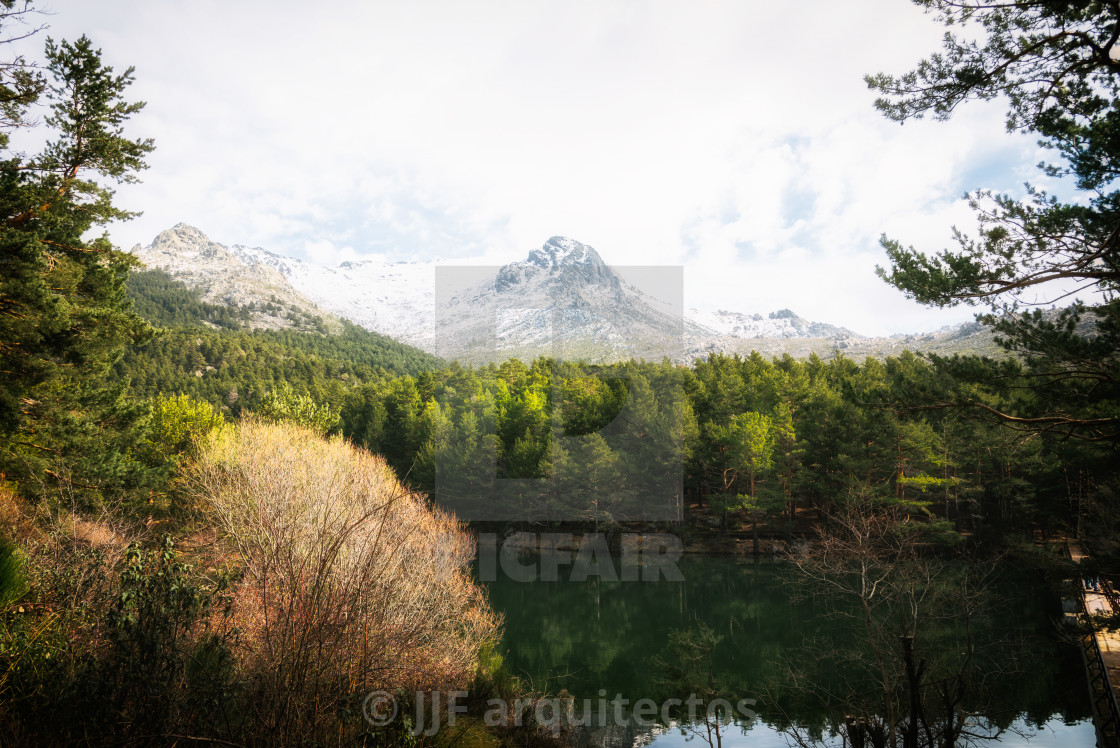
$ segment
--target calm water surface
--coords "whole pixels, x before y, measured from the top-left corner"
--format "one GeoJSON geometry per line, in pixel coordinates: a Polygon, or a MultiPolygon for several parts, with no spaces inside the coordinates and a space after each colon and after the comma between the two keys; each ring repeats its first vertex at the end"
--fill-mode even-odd
{"type": "MultiPolygon", "coordinates": [[[[560,565],[559,581],[515,581],[498,570],[496,580],[486,581],[492,605],[505,616],[506,664],[537,689],[555,694],[565,689],[578,703],[623,697],[631,704],[646,697],[659,704],[671,694],[666,668],[671,665],[670,632],[695,630],[703,622],[722,638],[713,651],[712,663],[716,679],[741,698],[754,698],[758,718],[746,731],[732,724],[724,734],[723,745],[782,746],[787,742],[778,729],[785,713],[796,724],[828,731],[829,712],[819,698],[793,687],[788,673],[793,670],[827,691],[830,683],[851,686],[854,677],[838,654],[860,651],[860,630],[848,616],[785,565],[735,558],[685,557],[679,565],[685,581],[627,582],[593,578],[577,582],[565,578],[569,567],[560,565]]],[[[1095,746],[1085,679],[1077,649],[1061,641],[1054,622],[1061,616],[1056,599],[1029,578],[1008,568],[1000,577],[992,600],[973,622],[979,640],[993,642],[989,656],[977,668],[991,686],[982,688],[985,715],[994,722],[1014,729],[1002,734],[1000,745],[1095,746]],[[1012,677],[997,672],[1015,657],[1024,663],[1012,677]]],[[[704,745],[703,740],[671,726],[642,730],[596,731],[590,742],[630,745],[636,739],[659,747],[704,745]]],[[[960,631],[933,631],[930,639],[946,650],[952,648],[960,631]]]]}

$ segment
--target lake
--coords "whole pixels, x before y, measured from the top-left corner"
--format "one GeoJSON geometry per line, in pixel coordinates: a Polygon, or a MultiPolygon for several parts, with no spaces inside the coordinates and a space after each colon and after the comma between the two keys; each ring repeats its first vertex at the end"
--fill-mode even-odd
{"type": "MultiPolygon", "coordinates": [[[[740,720],[722,728],[722,745],[786,745],[781,728],[796,727],[826,740],[837,716],[834,696],[876,692],[869,676],[865,628],[849,615],[857,610],[824,594],[789,565],[737,557],[685,557],[678,562],[683,581],[612,581],[612,573],[572,582],[562,562],[558,574],[519,574],[513,580],[500,566],[486,584],[492,606],[505,616],[504,645],[507,666],[539,691],[570,696],[592,713],[583,738],[590,744],[705,745],[704,735],[693,737],[689,728],[705,730],[699,720],[689,723],[674,711],[665,727],[658,708],[681,691],[681,673],[699,671],[687,663],[695,654],[703,671],[710,667],[710,682],[724,687],[740,720]],[[720,640],[711,647],[702,646],[697,637],[704,625],[720,640]],[[631,707],[645,698],[648,718],[638,725],[631,707]],[[687,632],[692,637],[672,647],[673,632],[687,632]],[[755,699],[742,712],[740,699],[755,699]]],[[[1087,684],[1077,649],[1061,640],[1055,621],[1060,618],[1060,605],[1051,592],[1029,576],[1007,567],[999,572],[983,610],[969,618],[968,631],[976,645],[962,707],[987,729],[1002,728],[999,745],[1094,746],[1097,739],[1091,723],[1087,684]]],[[[951,615],[922,619],[918,656],[929,656],[931,672],[949,672],[963,660],[961,624],[951,615]]]]}

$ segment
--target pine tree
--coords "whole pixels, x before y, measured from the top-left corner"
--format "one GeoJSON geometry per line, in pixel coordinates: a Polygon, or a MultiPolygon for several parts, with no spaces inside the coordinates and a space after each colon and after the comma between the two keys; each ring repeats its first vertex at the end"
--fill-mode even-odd
{"type": "Polygon", "coordinates": [[[1078,193],[1067,203],[1032,187],[1024,200],[978,190],[969,197],[980,227],[977,238],[956,231],[957,246],[931,256],[890,239],[882,240],[892,265],[878,270],[883,278],[919,302],[940,306],[989,304],[992,313],[981,317],[999,333],[1006,347],[1021,356],[1026,366],[944,362],[945,370],[997,384],[1015,378],[1034,395],[1021,411],[996,408],[976,397],[954,402],[994,415],[1010,426],[1034,433],[1055,432],[1067,437],[1115,443],[1120,439],[1120,299],[1120,190],[1116,189],[1120,165],[1120,6],[1106,2],[1034,0],[983,5],[945,0],[913,0],[949,27],[977,35],[977,40],[946,32],[941,52],[921,61],[915,70],[900,76],[881,74],[867,77],[868,86],[884,94],[875,104],[888,117],[900,122],[928,115],[947,120],[965,101],[1003,98],[1008,102],[1006,129],[1039,136],[1041,144],[1057,153],[1059,163],[1042,166],[1047,175],[1071,178],[1078,193]],[[1086,299],[1049,316],[1038,309],[1024,313],[1023,306],[1062,302],[1078,292],[1086,299]]]}
{"type": "Polygon", "coordinates": [[[85,36],[74,42],[47,40],[45,52],[46,87],[41,92],[51,110],[44,123],[53,136],[38,155],[26,156],[6,149],[0,165],[0,372],[0,471],[29,487],[62,480],[67,489],[96,490],[137,484],[144,470],[129,454],[140,438],[147,407],[124,398],[125,382],[113,382],[107,375],[128,344],[141,342],[151,334],[151,327],[132,312],[124,289],[129,269],[137,263],[131,255],[113,247],[106,235],[86,240],[89,229],[135,215],[116,206],[105,182],[132,183],[153,146],[150,140],[132,140],[123,135],[124,122],[144,105],[126,102],[122,96],[132,80],[132,68],[116,75],[85,36]]]}
{"type": "MultiPolygon", "coordinates": [[[[35,65],[20,55],[10,60],[0,61],[0,148],[6,147],[9,141],[9,130],[30,124],[25,118],[27,107],[38,99],[43,90],[45,82],[35,65]]],[[[42,29],[32,23],[37,12],[28,1],[22,2],[18,0],[0,0],[0,45],[8,44],[32,36],[42,29]]]]}

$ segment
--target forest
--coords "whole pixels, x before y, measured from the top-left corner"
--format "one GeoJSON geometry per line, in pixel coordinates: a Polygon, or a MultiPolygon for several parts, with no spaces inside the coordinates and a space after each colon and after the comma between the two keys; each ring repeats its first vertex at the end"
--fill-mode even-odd
{"type": "MultiPolygon", "coordinates": [[[[605,527],[643,519],[643,507],[632,500],[650,480],[650,449],[666,467],[677,501],[667,517],[685,525],[689,505],[715,512],[725,530],[729,519],[765,525],[769,534],[785,534],[798,509],[827,510],[833,503],[855,498],[897,505],[954,533],[1067,532],[1112,533],[1113,447],[1107,442],[1070,438],[1067,430],[1011,429],[990,416],[989,408],[1014,418],[1027,417],[1046,405],[1020,359],[924,358],[908,353],[887,359],[807,358],[713,355],[690,366],[634,361],[605,366],[541,359],[528,363],[515,360],[475,369],[443,361],[349,325],[342,336],[213,328],[211,308],[181,302],[191,294],[183,285],[162,277],[158,288],[148,281],[154,271],[132,272],[129,289],[137,310],[178,309],[179,325],[149,311],[151,323],[168,325],[152,341],[126,351],[113,371],[138,399],[181,394],[231,418],[262,409],[271,392],[285,386],[336,414],[328,429],[385,458],[401,480],[438,498],[437,466],[448,482],[463,480],[479,496],[493,496],[498,480],[547,479],[540,490],[611,494],[594,509],[569,507],[555,517],[605,527]],[[593,466],[596,484],[585,477],[593,466]]],[[[1075,381],[1062,392],[1044,393],[1068,408],[1082,397],[1075,381]]]]}
{"type": "Polygon", "coordinates": [[[714,355],[689,367],[635,362],[606,367],[538,360],[528,365],[515,360],[477,370],[455,367],[363,385],[340,404],[342,434],[384,456],[400,475],[439,497],[436,468],[477,483],[480,495],[492,494],[494,481],[509,478],[555,478],[574,461],[583,473],[592,468],[612,499],[598,504],[600,525],[641,519],[642,508],[623,501],[651,478],[650,449],[681,469],[682,506],[699,505],[735,513],[783,530],[798,506],[827,509],[835,503],[856,499],[901,506],[914,516],[944,521],[953,532],[1070,531],[1084,518],[1085,530],[1114,531],[1106,511],[1114,454],[1110,446],[1009,430],[974,410],[943,405],[968,398],[1011,414],[1031,412],[1035,404],[1009,362],[997,381],[984,384],[954,379],[933,363],[909,354],[885,360],[763,358],[757,354],[745,358],[714,355]]]}

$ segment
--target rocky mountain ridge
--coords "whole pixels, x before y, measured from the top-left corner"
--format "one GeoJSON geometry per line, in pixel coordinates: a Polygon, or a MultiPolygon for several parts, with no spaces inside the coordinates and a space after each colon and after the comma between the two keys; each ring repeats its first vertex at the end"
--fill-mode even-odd
{"type": "Polygon", "coordinates": [[[288,280],[285,259],[262,250],[248,251],[240,247],[227,247],[211,240],[200,231],[185,224],[180,224],[161,233],[146,247],[136,246],[131,250],[147,267],[164,270],[188,286],[202,290],[202,300],[212,304],[222,304],[251,310],[250,327],[269,329],[299,328],[304,320],[321,320],[330,331],[341,327],[338,318],[295,289],[288,280]]]}
{"type": "Polygon", "coordinates": [[[251,308],[253,327],[298,327],[307,320],[319,319],[328,329],[339,326],[339,317],[443,357],[472,363],[547,355],[596,361],[666,357],[683,362],[715,352],[807,355],[812,352],[828,357],[838,350],[854,357],[889,355],[907,348],[952,353],[962,344],[970,350],[995,352],[990,334],[977,326],[962,326],[924,335],[870,338],[831,324],[806,320],[786,308],[764,315],[725,311],[683,310],[679,284],[670,278],[652,291],[625,277],[625,269],[608,266],[593,247],[556,235],[522,259],[497,268],[452,266],[437,262],[348,261],[332,268],[242,245],[227,246],[214,242],[194,227],[180,223],[133,252],[149,267],[162,269],[190,286],[202,289],[204,301],[251,308]]]}

